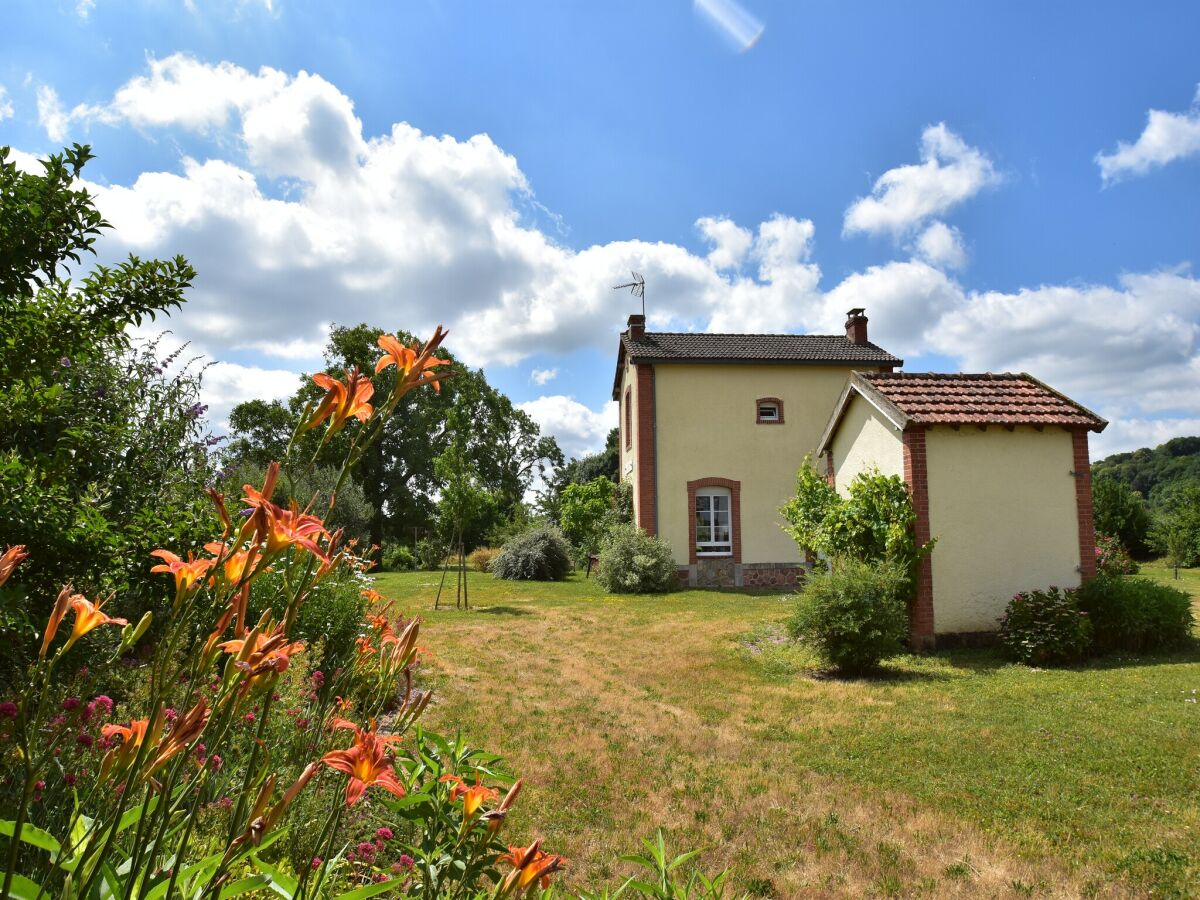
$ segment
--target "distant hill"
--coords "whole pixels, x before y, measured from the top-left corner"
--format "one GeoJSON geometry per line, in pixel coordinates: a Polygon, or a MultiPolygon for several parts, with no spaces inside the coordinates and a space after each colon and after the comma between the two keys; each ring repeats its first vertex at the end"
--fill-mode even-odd
{"type": "Polygon", "coordinates": [[[1200,481],[1200,437],[1182,437],[1172,439],[1154,449],[1144,448],[1131,452],[1116,454],[1094,463],[1092,469],[1094,477],[1107,476],[1125,483],[1149,499],[1166,487],[1177,482],[1193,480],[1200,481]]]}

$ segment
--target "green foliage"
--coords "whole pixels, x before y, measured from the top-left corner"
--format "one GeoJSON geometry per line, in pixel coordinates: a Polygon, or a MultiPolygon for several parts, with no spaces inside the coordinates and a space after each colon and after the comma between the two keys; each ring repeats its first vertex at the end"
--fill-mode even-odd
{"type": "Polygon", "coordinates": [[[620,480],[619,468],[619,428],[614,428],[607,434],[605,448],[601,452],[572,459],[564,465],[559,466],[549,481],[546,489],[539,497],[539,508],[552,521],[560,524],[561,508],[564,491],[572,484],[587,484],[602,476],[617,484],[620,480]]]}
{"type": "Polygon", "coordinates": [[[1092,629],[1087,613],[1080,608],[1075,592],[1051,587],[1047,589],[1018,593],[1009,603],[999,629],[1000,644],[1012,659],[1031,665],[1050,665],[1076,662],[1084,658],[1090,650],[1092,629]]]}
{"type": "Polygon", "coordinates": [[[790,633],[816,651],[825,662],[845,674],[860,674],[874,669],[881,660],[901,652],[908,632],[907,600],[909,585],[907,573],[893,562],[872,562],[846,558],[837,563],[830,572],[815,572],[808,577],[797,598],[795,610],[789,624],[790,633]]]}
{"type": "Polygon", "coordinates": [[[907,487],[899,476],[884,476],[879,473],[860,473],[849,485],[849,496],[844,498],[815,471],[810,457],[806,457],[797,474],[796,496],[780,510],[789,525],[786,529],[804,550],[823,554],[831,559],[847,558],[867,562],[889,562],[906,574],[911,584],[921,559],[932,551],[934,540],[918,548],[914,535],[915,514],[907,487]]]}
{"type": "Polygon", "coordinates": [[[1136,653],[1176,649],[1189,643],[1194,623],[1190,596],[1182,591],[1147,578],[1113,577],[1101,575],[1087,581],[1074,593],[1077,606],[1088,615],[1091,623],[1092,649],[1098,653],[1122,650],[1136,653]]]}
{"type": "Polygon", "coordinates": [[[381,570],[390,572],[409,571],[417,568],[417,558],[412,548],[402,544],[389,544],[384,546],[381,556],[381,570]]]}
{"type": "Polygon", "coordinates": [[[605,525],[611,517],[617,491],[615,484],[604,475],[586,483],[567,485],[562,494],[560,524],[565,537],[577,551],[577,558],[581,561],[598,551],[605,525]]]}
{"type": "Polygon", "coordinates": [[[539,526],[509,540],[492,562],[491,570],[494,577],[510,580],[560,581],[565,578],[571,567],[570,548],[561,532],[555,526],[539,526]]]}
{"type": "Polygon", "coordinates": [[[428,537],[418,541],[414,550],[417,566],[420,570],[435,570],[442,567],[449,552],[448,546],[437,537],[428,537]]]}
{"type": "MultiPolygon", "coordinates": [[[[711,877],[689,865],[701,851],[695,850],[672,856],[667,849],[663,831],[659,828],[654,840],[642,839],[644,853],[625,856],[621,858],[640,867],[646,873],[632,876],[611,896],[627,893],[650,900],[720,900],[726,896],[726,882],[729,873],[727,869],[711,877]]],[[[599,895],[581,894],[581,900],[591,900],[599,895]]]]}
{"type": "Polygon", "coordinates": [[[1178,437],[1170,440],[1154,449],[1146,448],[1110,456],[1092,464],[1094,479],[1109,478],[1124,483],[1154,504],[1160,491],[1180,482],[1200,481],[1200,437],[1178,437]]]}
{"type": "Polygon", "coordinates": [[[1132,575],[1138,572],[1139,566],[1119,540],[1114,537],[1097,532],[1096,537],[1096,555],[1097,571],[1103,574],[1112,575],[1132,575]]]}
{"type": "Polygon", "coordinates": [[[670,545],[660,537],[649,535],[631,523],[614,524],[605,534],[600,547],[600,565],[595,578],[609,593],[662,593],[678,588],[677,568],[670,545]]]}
{"type": "Polygon", "coordinates": [[[460,445],[452,445],[435,459],[435,473],[443,485],[437,504],[437,517],[440,535],[453,547],[461,545],[468,549],[477,546],[502,515],[496,499],[484,486],[474,465],[460,445]]]}
{"type": "Polygon", "coordinates": [[[1176,568],[1196,566],[1200,561],[1200,481],[1176,483],[1160,492],[1155,506],[1149,540],[1151,546],[1166,557],[1169,564],[1176,568]]]}
{"type": "Polygon", "coordinates": [[[6,642],[5,665],[20,666],[26,661],[35,624],[41,622],[59,588],[69,579],[88,594],[117,590],[112,610],[135,618],[162,600],[161,585],[149,577],[145,563],[151,549],[197,538],[207,525],[200,489],[211,477],[199,392],[200,375],[174,354],[162,358],[156,342],[133,345],[127,331],[182,303],[195,272],[181,257],[171,261],[129,259],[115,267],[96,267],[82,281],[68,281],[68,266],[81,263],[108,224],[102,220],[89,194],[73,181],[92,154],[79,145],[42,162],[43,174],[20,173],[3,147],[0,154],[0,385],[0,545],[25,544],[33,551],[20,584],[8,586],[0,596],[0,639],[6,642]]]}
{"type": "MultiPolygon", "coordinates": [[[[449,445],[460,448],[477,483],[495,499],[498,521],[516,516],[529,487],[563,462],[561,451],[552,437],[543,435],[534,420],[488,383],[482,371],[467,368],[444,349],[437,355],[450,360],[453,376],[442,382],[440,391],[415,391],[402,398],[379,439],[365,453],[355,474],[374,513],[370,529],[370,543],[378,545],[411,537],[413,527],[430,529],[438,523],[437,501],[446,483],[437,471],[437,459],[449,445]]],[[[281,456],[304,407],[323,392],[306,379],[287,403],[252,401],[235,407],[230,418],[232,435],[225,460],[231,465],[243,459],[262,465],[281,456]]],[[[384,330],[365,324],[334,327],[324,353],[326,369],[336,372],[353,366],[372,374],[379,351],[375,343],[384,330]]],[[[342,431],[321,450],[320,461],[328,466],[343,457],[351,435],[342,431]]],[[[394,367],[372,376],[376,398],[389,394],[396,378],[394,367]]],[[[316,449],[321,436],[315,431],[300,436],[300,449],[306,456],[316,449]]],[[[417,338],[402,330],[394,333],[403,344],[411,345],[417,338]]],[[[470,542],[482,540],[482,532],[470,542]]]]}
{"type": "Polygon", "coordinates": [[[1092,489],[1095,527],[1097,531],[1115,537],[1132,554],[1140,557],[1146,555],[1148,534],[1151,522],[1149,509],[1144,497],[1124,482],[1107,475],[1102,475],[1093,479],[1092,489]]]}

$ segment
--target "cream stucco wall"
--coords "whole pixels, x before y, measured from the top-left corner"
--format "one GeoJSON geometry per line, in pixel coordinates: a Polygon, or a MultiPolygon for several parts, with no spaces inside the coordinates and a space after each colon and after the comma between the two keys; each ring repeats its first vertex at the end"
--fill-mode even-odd
{"type": "Polygon", "coordinates": [[[672,364],[656,365],[658,513],[659,533],[671,543],[677,564],[689,563],[689,521],[693,511],[688,508],[687,482],[706,477],[728,478],[741,482],[741,511],[742,563],[798,563],[802,559],[794,540],[782,530],[778,509],[795,493],[795,474],[805,455],[813,452],[852,368],[848,366],[818,366],[767,364],[672,364]],[[756,424],[756,399],[776,396],[784,403],[784,424],[756,424]]]}
{"type": "Polygon", "coordinates": [[[858,474],[875,470],[886,476],[894,475],[903,478],[903,434],[869,402],[857,394],[853,394],[834,436],[831,446],[837,490],[844,496],[848,494],[849,485],[858,474]]]}
{"type": "Polygon", "coordinates": [[[1011,432],[995,426],[984,431],[965,426],[958,431],[939,425],[926,433],[930,533],[939,539],[931,556],[934,605],[934,626],[937,633],[994,631],[1009,599],[1019,591],[1051,586],[1072,587],[1080,584],[1078,529],[1071,434],[1064,429],[1020,427],[1011,432]]]}

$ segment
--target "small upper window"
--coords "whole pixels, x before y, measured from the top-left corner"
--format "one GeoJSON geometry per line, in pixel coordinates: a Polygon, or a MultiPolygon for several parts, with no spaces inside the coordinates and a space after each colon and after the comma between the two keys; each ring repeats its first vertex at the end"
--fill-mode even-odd
{"type": "Polygon", "coordinates": [[[776,398],[761,398],[756,403],[756,421],[760,424],[778,424],[783,422],[783,406],[782,401],[776,398]]]}

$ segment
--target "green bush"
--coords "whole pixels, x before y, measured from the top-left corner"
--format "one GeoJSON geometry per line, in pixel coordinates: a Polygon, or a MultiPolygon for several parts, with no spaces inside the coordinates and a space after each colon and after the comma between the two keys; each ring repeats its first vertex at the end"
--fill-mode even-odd
{"type": "Polygon", "coordinates": [[[492,562],[491,569],[494,577],[509,580],[559,581],[565,578],[571,567],[569,546],[559,530],[552,526],[541,526],[510,539],[492,562]]]}
{"type": "Polygon", "coordinates": [[[404,544],[391,544],[385,546],[381,556],[381,568],[385,571],[410,571],[417,568],[417,557],[413,550],[404,544]]]}
{"type": "Polygon", "coordinates": [[[906,571],[897,564],[844,559],[839,561],[831,572],[811,574],[798,596],[795,612],[788,626],[792,636],[811,646],[826,663],[847,674],[856,674],[871,670],[883,659],[901,652],[908,632],[907,592],[909,583],[906,571]]]}
{"type": "Polygon", "coordinates": [[[1186,644],[1192,632],[1193,620],[1190,597],[1185,592],[1146,578],[1120,578],[1101,575],[1086,582],[1075,594],[1079,608],[1087,613],[1091,622],[1093,650],[1098,653],[1120,650],[1139,652],[1172,649],[1186,644]]]}
{"type": "Polygon", "coordinates": [[[436,538],[423,538],[417,542],[415,549],[415,555],[417,567],[422,570],[435,570],[441,568],[449,551],[445,543],[436,538]]]}
{"type": "Polygon", "coordinates": [[[608,591],[614,593],[664,593],[678,586],[677,568],[670,546],[661,538],[649,535],[633,524],[618,524],[608,530],[600,544],[600,565],[596,575],[597,582],[608,591]]]}
{"type": "Polygon", "coordinates": [[[1075,662],[1087,655],[1091,645],[1091,625],[1088,614],[1080,608],[1075,592],[1052,587],[1045,590],[1018,593],[1009,603],[999,629],[1000,644],[1011,657],[1026,664],[1043,665],[1075,662]]]}

